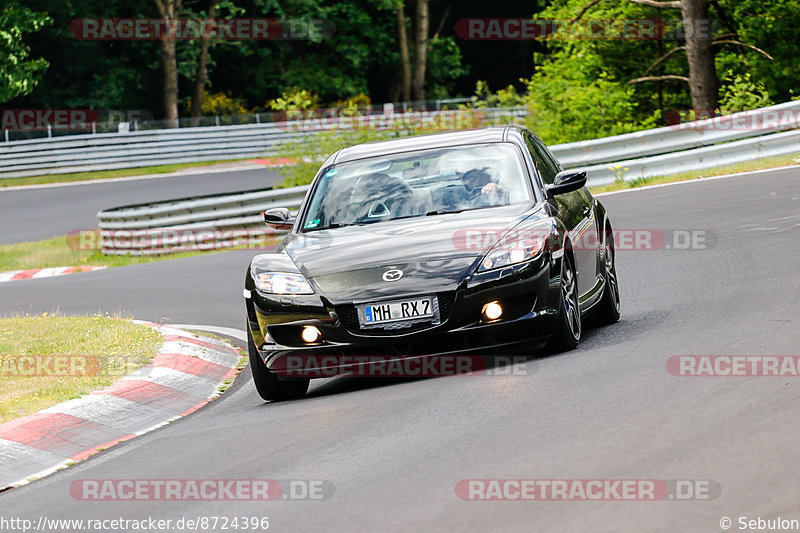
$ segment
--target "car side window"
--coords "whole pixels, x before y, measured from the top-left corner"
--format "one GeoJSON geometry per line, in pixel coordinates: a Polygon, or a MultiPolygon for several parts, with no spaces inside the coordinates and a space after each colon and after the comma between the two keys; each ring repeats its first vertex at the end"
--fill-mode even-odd
{"type": "Polygon", "coordinates": [[[532,136],[526,134],[525,138],[527,147],[529,151],[537,171],[546,185],[552,184],[558,171],[557,169],[538,145],[535,141],[532,136]]]}

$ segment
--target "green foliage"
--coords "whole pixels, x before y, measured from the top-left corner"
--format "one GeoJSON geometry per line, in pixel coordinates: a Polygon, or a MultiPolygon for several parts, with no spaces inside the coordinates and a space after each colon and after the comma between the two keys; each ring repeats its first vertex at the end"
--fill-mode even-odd
{"type": "MultiPolygon", "coordinates": [[[[235,98],[223,93],[211,94],[206,92],[203,100],[202,111],[202,115],[217,115],[221,116],[228,115],[241,115],[250,113],[253,111],[246,108],[243,98],[235,98]]],[[[191,106],[191,100],[188,105],[191,106]]]]}
{"type": "Polygon", "coordinates": [[[371,99],[366,94],[362,93],[361,94],[342,100],[338,100],[332,104],[332,108],[339,110],[339,113],[345,116],[355,116],[359,114],[359,110],[363,109],[371,105],[371,99]]]}
{"type": "Polygon", "coordinates": [[[430,99],[437,99],[446,98],[453,94],[453,89],[455,81],[469,72],[468,66],[464,65],[461,52],[455,40],[451,37],[437,37],[429,40],[428,57],[428,63],[426,73],[427,86],[426,91],[426,97],[430,99]]]}
{"type": "Polygon", "coordinates": [[[492,93],[487,82],[479,79],[476,85],[475,94],[471,99],[471,106],[475,108],[512,107],[525,106],[525,99],[523,95],[519,95],[515,87],[511,85],[494,93],[492,93]]]}
{"type": "Polygon", "coordinates": [[[721,91],[720,108],[732,112],[743,111],[765,107],[773,104],[766,89],[764,82],[760,81],[756,82],[752,80],[752,76],[749,72],[743,75],[734,75],[729,70],[728,79],[732,78],[729,83],[723,86],[721,91]]]}
{"type": "Polygon", "coordinates": [[[44,58],[28,59],[31,49],[23,40],[23,34],[37,31],[46,25],[52,23],[52,19],[42,12],[36,12],[27,7],[20,6],[16,0],[5,0],[0,8],[0,102],[5,102],[19,95],[30,94],[49,65],[44,58]]]}
{"type": "Polygon", "coordinates": [[[655,127],[658,113],[636,120],[637,104],[633,98],[634,88],[620,83],[604,72],[592,80],[581,79],[577,70],[564,69],[564,63],[550,63],[539,68],[528,84],[527,105],[530,112],[525,124],[548,144],[553,144],[583,140],[620,134],[655,127]]]}
{"type": "Polygon", "coordinates": [[[289,111],[314,109],[318,107],[318,97],[309,91],[293,87],[283,93],[281,97],[268,102],[268,107],[274,111],[289,111]]]}

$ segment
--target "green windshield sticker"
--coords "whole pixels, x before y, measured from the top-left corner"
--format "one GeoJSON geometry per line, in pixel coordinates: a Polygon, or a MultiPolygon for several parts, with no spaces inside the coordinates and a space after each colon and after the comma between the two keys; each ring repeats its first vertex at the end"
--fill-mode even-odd
{"type": "Polygon", "coordinates": [[[304,228],[313,228],[317,227],[320,223],[320,220],[318,219],[314,219],[305,224],[304,228]]]}
{"type": "Polygon", "coordinates": [[[327,177],[333,176],[337,174],[340,171],[337,169],[331,169],[333,170],[329,170],[325,175],[327,177]]]}

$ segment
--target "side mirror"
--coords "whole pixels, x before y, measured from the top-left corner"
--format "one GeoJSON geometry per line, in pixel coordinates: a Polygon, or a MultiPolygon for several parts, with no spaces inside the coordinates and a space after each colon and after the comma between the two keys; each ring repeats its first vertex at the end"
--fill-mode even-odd
{"type": "Polygon", "coordinates": [[[563,171],[556,175],[553,184],[546,187],[546,191],[548,198],[578,190],[585,186],[587,180],[586,175],[586,171],[567,170],[563,171]]]}
{"type": "Polygon", "coordinates": [[[264,222],[275,229],[291,229],[296,221],[291,216],[289,209],[285,208],[273,208],[265,211],[264,214],[264,222]]]}

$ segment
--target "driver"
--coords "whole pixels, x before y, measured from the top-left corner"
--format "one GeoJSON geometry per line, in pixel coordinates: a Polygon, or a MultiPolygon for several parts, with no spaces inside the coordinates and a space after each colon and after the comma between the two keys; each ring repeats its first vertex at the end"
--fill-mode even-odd
{"type": "Polygon", "coordinates": [[[508,197],[508,190],[494,181],[485,167],[480,169],[473,169],[464,173],[461,178],[467,193],[467,201],[475,207],[480,207],[494,205],[499,205],[507,203],[508,197]]]}

